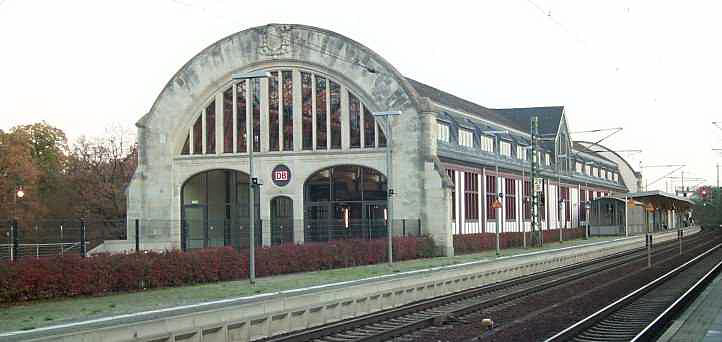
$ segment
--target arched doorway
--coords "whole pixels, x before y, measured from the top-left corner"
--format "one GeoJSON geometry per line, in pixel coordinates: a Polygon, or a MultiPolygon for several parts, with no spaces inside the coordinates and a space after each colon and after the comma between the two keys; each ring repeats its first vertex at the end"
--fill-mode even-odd
{"type": "MultiPolygon", "coordinates": [[[[249,246],[249,180],[248,175],[234,170],[217,169],[199,173],[186,180],[181,189],[181,246],[183,250],[211,247],[228,246],[233,246],[237,248],[245,248],[249,246]]],[[[261,236],[261,226],[256,224],[256,244],[260,246],[261,236]]],[[[256,213],[258,213],[258,196],[256,196],[256,213]]]]}
{"type": "Polygon", "coordinates": [[[350,165],[342,165],[328,168],[318,171],[310,176],[304,186],[304,241],[325,241],[344,238],[374,238],[386,236],[387,181],[385,176],[376,170],[360,166],[350,165]]]}
{"type": "Polygon", "coordinates": [[[270,208],[271,214],[270,218],[271,224],[271,244],[274,245],[284,243],[294,243],[293,228],[293,203],[292,199],[286,196],[277,196],[272,199],[270,203],[270,208]]]}

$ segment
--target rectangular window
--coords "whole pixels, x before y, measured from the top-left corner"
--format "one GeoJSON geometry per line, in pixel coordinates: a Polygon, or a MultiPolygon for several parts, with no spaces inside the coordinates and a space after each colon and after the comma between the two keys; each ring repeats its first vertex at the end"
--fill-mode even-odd
{"type": "Polygon", "coordinates": [[[479,216],[478,214],[479,208],[478,200],[479,198],[478,174],[470,172],[464,172],[464,179],[465,181],[464,186],[465,190],[464,194],[465,202],[465,219],[470,220],[478,220],[479,216]]]}
{"type": "Polygon", "coordinates": [[[580,193],[580,206],[579,211],[580,209],[579,216],[579,220],[582,221],[586,221],[586,204],[585,202],[587,201],[586,197],[587,191],[585,190],[581,190],[580,193]]]}
{"type": "Polygon", "coordinates": [[[438,140],[449,143],[449,125],[445,123],[439,122],[437,122],[438,126],[438,140]]]}
{"type": "Polygon", "coordinates": [[[260,152],[261,138],[260,119],[261,121],[260,114],[260,79],[252,79],[252,88],[253,94],[251,103],[252,107],[251,112],[252,110],[253,130],[252,134],[253,150],[255,152],[260,152]]]}
{"type": "Polygon", "coordinates": [[[517,145],[516,152],[516,158],[522,160],[527,161],[528,159],[526,151],[527,151],[525,147],[520,145],[517,145]]]}
{"type": "Polygon", "coordinates": [[[247,141],[246,128],[247,123],[246,118],[246,81],[240,81],[236,86],[236,118],[237,142],[236,140],[237,148],[237,152],[242,153],[247,152],[246,145],[247,147],[247,141]]]}
{"type": "Polygon", "coordinates": [[[316,149],[327,149],[327,119],[326,117],[327,111],[326,107],[327,103],[326,99],[327,93],[327,84],[326,79],[316,76],[316,149]]]}
{"type": "Polygon", "coordinates": [[[340,85],[332,81],[329,81],[330,105],[330,119],[331,141],[331,149],[341,149],[341,114],[340,85]]]}
{"type": "Polygon", "coordinates": [[[447,173],[453,185],[451,193],[451,200],[452,204],[451,211],[451,219],[455,221],[456,215],[456,200],[455,196],[456,190],[455,171],[450,169],[447,169],[447,173]]]}
{"type": "Polygon", "coordinates": [[[491,220],[496,218],[496,210],[492,206],[493,202],[497,200],[497,196],[496,189],[497,191],[496,180],[496,176],[486,176],[486,213],[487,213],[486,217],[491,220]]]}
{"type": "Polygon", "coordinates": [[[606,178],[606,171],[605,169],[601,169],[600,172],[600,178],[606,178]]]}
{"type": "Polygon", "coordinates": [[[202,149],[203,143],[202,115],[199,116],[194,125],[193,130],[193,154],[201,154],[203,153],[202,149]]]}
{"type": "Polygon", "coordinates": [[[571,212],[569,196],[569,188],[567,187],[562,187],[560,188],[561,194],[561,198],[564,204],[565,212],[565,217],[566,221],[571,221],[571,212]]]}
{"type": "Polygon", "coordinates": [[[531,199],[532,201],[531,194],[531,181],[524,181],[523,184],[523,212],[524,210],[523,216],[524,220],[530,220],[531,218],[531,199]]]}
{"type": "Polygon", "coordinates": [[[596,167],[592,167],[592,172],[591,176],[598,176],[598,169],[596,167]]]}
{"type": "Polygon", "coordinates": [[[463,129],[460,128],[458,131],[459,137],[459,145],[471,148],[473,148],[473,133],[471,130],[463,129]]]}
{"type": "Polygon", "coordinates": [[[371,148],[375,147],[375,120],[372,113],[367,109],[369,108],[364,107],[364,147],[371,148]]]}
{"type": "Polygon", "coordinates": [[[302,72],[301,77],[302,110],[302,150],[313,150],[313,134],[312,97],[312,78],[310,73],[302,72]]]}
{"type": "Polygon", "coordinates": [[[576,172],[581,173],[583,172],[583,165],[582,163],[577,161],[576,163],[575,161],[575,164],[576,172]]]}
{"type": "Polygon", "coordinates": [[[350,148],[361,148],[361,134],[360,101],[353,94],[349,93],[348,95],[349,103],[349,115],[350,143],[350,148]]]}
{"type": "Polygon", "coordinates": [[[223,153],[233,153],[233,87],[229,87],[223,94],[223,153]]]}
{"type": "Polygon", "coordinates": [[[215,130],[215,101],[212,101],[206,108],[206,154],[215,154],[215,145],[216,141],[215,130]]]}
{"type": "Polygon", "coordinates": [[[273,71],[270,78],[268,79],[269,85],[268,95],[269,109],[269,151],[279,151],[279,105],[278,72],[273,71]]]}
{"type": "Polygon", "coordinates": [[[293,94],[293,82],[292,71],[282,70],[283,88],[282,87],[283,95],[283,151],[293,151],[293,119],[294,115],[293,94]]]}
{"type": "Polygon", "coordinates": [[[515,183],[516,185],[515,179],[505,179],[505,200],[506,216],[506,220],[516,220],[516,202],[515,183]]]}
{"type": "Polygon", "coordinates": [[[551,166],[551,157],[550,153],[546,153],[545,156],[546,162],[544,163],[548,166],[551,166]]]}
{"type": "Polygon", "coordinates": [[[492,153],[494,152],[494,138],[493,138],[489,136],[481,135],[480,138],[480,149],[487,152],[492,153]]]}
{"type": "Polygon", "coordinates": [[[505,141],[501,141],[500,144],[500,152],[502,156],[509,158],[511,158],[511,148],[512,146],[510,142],[505,141]]]}
{"type": "Polygon", "coordinates": [[[586,175],[591,176],[591,166],[589,165],[585,165],[585,173],[586,175]]]}

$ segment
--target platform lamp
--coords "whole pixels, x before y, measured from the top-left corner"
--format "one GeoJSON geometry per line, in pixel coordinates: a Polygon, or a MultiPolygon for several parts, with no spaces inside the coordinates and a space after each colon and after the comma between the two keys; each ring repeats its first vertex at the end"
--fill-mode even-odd
{"type": "MultiPolygon", "coordinates": [[[[246,147],[248,152],[249,166],[249,178],[250,182],[249,187],[249,216],[250,222],[249,226],[250,230],[249,235],[249,280],[251,285],[255,285],[255,188],[260,185],[254,174],[253,159],[254,142],[253,126],[252,122],[253,118],[252,112],[251,115],[247,115],[246,126],[246,147]]],[[[235,81],[249,80],[267,78],[271,76],[268,71],[255,71],[246,73],[236,73],[232,74],[231,79],[235,81]]],[[[250,94],[249,101],[253,101],[253,93],[254,87],[249,83],[248,90],[250,94]]],[[[259,145],[260,148],[260,140],[259,145]]]]}
{"type": "Polygon", "coordinates": [[[384,111],[380,112],[374,112],[372,113],[375,118],[384,117],[383,122],[387,139],[385,156],[386,154],[386,166],[387,188],[387,219],[388,251],[388,261],[390,265],[393,263],[393,244],[392,239],[393,231],[392,233],[393,225],[393,200],[394,190],[392,186],[392,174],[391,151],[393,144],[392,126],[389,117],[401,115],[402,111],[384,111]]]}

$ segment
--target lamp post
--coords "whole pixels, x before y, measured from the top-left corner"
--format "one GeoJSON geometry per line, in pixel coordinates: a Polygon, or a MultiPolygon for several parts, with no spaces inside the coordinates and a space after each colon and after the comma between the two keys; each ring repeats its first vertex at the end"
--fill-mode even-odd
{"type": "MultiPolygon", "coordinates": [[[[258,179],[254,176],[253,157],[254,143],[253,124],[252,126],[253,115],[252,110],[249,116],[247,114],[246,127],[246,147],[248,152],[249,164],[249,216],[250,222],[249,226],[250,230],[249,235],[249,280],[251,285],[255,285],[255,189],[259,184],[258,179]]],[[[270,73],[266,71],[256,71],[247,73],[235,73],[231,75],[232,80],[237,81],[258,79],[270,77],[270,73]]],[[[251,104],[253,100],[253,90],[254,86],[249,83],[248,90],[250,94],[249,99],[251,104]]],[[[259,145],[260,148],[260,140],[259,145]]]]}
{"type": "Polygon", "coordinates": [[[18,185],[15,189],[13,196],[13,202],[12,225],[10,231],[10,261],[14,261],[17,245],[17,229],[18,231],[17,222],[17,203],[18,199],[22,199],[24,197],[25,193],[22,186],[18,185]]]}
{"type": "Polygon", "coordinates": [[[390,265],[393,263],[393,244],[392,240],[393,218],[393,200],[394,190],[392,186],[392,174],[391,151],[393,144],[392,126],[389,117],[401,115],[401,111],[386,111],[384,112],[373,112],[374,117],[384,117],[384,123],[386,131],[387,142],[385,156],[386,154],[386,165],[387,187],[387,212],[388,210],[387,221],[388,249],[388,261],[390,265]]]}

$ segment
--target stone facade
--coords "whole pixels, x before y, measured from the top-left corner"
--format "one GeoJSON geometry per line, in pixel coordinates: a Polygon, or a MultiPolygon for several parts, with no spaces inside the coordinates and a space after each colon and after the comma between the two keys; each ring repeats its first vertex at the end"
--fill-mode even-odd
{"type": "MultiPolygon", "coordinates": [[[[449,210],[448,180],[435,155],[435,121],[431,117],[428,101],[420,97],[404,77],[380,56],[360,44],[338,34],[309,26],[272,24],[242,31],[222,39],[202,51],[188,62],[174,75],[161,92],[148,113],[137,122],[139,142],[139,165],[128,190],[128,219],[156,220],[167,224],[148,225],[141,233],[144,248],[178,248],[180,244],[181,190],[184,182],[194,175],[207,170],[226,169],[249,173],[246,154],[210,154],[181,156],[180,152],[197,113],[202,110],[209,98],[216,96],[232,83],[230,74],[275,68],[301,68],[326,75],[354,93],[372,111],[400,110],[403,114],[391,120],[393,131],[392,144],[393,188],[397,195],[392,198],[395,218],[420,218],[425,233],[433,236],[446,254],[453,254],[450,232],[446,229],[449,210]]],[[[270,217],[269,201],[273,196],[284,195],[293,199],[293,219],[303,220],[304,182],[314,172],[328,166],[349,164],[365,166],[386,173],[384,148],[352,150],[348,148],[348,130],[343,129],[343,147],[339,150],[317,151],[301,151],[299,139],[294,139],[294,151],[268,152],[268,142],[262,143],[261,152],[254,153],[254,170],[263,185],[260,191],[260,218],[266,220],[270,217]],[[291,182],[283,187],[276,187],[270,180],[272,167],[282,162],[294,171],[291,182]]],[[[270,244],[270,232],[263,233],[263,244],[270,244]]],[[[296,114],[294,129],[300,131],[300,120],[296,114]]],[[[134,240],[134,230],[129,227],[129,242],[134,240]]],[[[302,242],[303,234],[293,234],[297,242],[302,242]]],[[[299,233],[304,229],[297,223],[293,230],[299,233]]]]}

